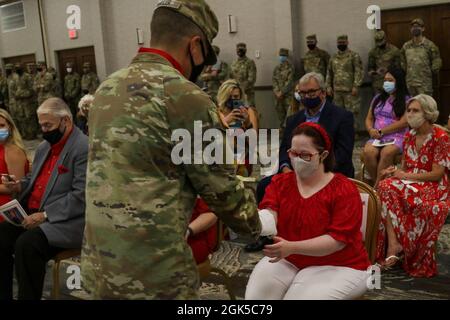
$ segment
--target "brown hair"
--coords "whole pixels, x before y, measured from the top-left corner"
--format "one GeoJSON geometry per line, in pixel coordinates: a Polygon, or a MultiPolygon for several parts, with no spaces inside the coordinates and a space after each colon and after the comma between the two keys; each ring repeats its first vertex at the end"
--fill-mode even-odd
{"type": "MultiPolygon", "coordinates": [[[[306,126],[300,127],[299,125],[293,132],[292,137],[303,135],[312,138],[313,143],[317,150],[322,154],[326,149],[326,142],[324,138],[320,132],[316,129],[310,126],[306,126]]],[[[323,162],[325,168],[325,172],[332,172],[335,166],[335,160],[333,148],[331,148],[328,155],[323,162]]]]}

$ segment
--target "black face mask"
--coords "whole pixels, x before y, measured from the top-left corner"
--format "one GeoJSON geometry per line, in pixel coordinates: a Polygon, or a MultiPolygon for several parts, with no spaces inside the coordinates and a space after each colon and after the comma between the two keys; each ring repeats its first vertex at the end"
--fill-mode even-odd
{"type": "Polygon", "coordinates": [[[37,68],[38,73],[39,72],[42,72],[43,70],[43,68],[37,68]]]}
{"type": "Polygon", "coordinates": [[[66,127],[62,133],[61,130],[60,132],[59,127],[51,131],[45,132],[43,132],[43,139],[50,143],[52,145],[54,145],[58,143],[63,137],[65,133],[66,129],[66,127]]]}
{"type": "Polygon", "coordinates": [[[203,71],[204,70],[206,57],[203,47],[203,42],[200,43],[201,47],[202,54],[204,61],[201,65],[195,65],[193,58],[191,53],[190,57],[192,69],[191,75],[189,79],[190,82],[196,83],[199,77],[203,71]]]}
{"type": "Polygon", "coordinates": [[[23,69],[16,69],[16,73],[20,76],[22,76],[24,72],[23,69]]]}
{"type": "Polygon", "coordinates": [[[6,74],[7,76],[11,76],[12,75],[12,71],[10,70],[6,70],[6,74]]]}
{"type": "Polygon", "coordinates": [[[337,46],[339,50],[343,52],[347,50],[348,46],[349,45],[339,45],[337,46]]]}
{"type": "Polygon", "coordinates": [[[239,49],[237,52],[239,57],[245,57],[246,53],[246,50],[242,49],[239,49]]]}
{"type": "Polygon", "coordinates": [[[308,48],[311,50],[314,50],[316,48],[316,44],[308,44],[308,48]]]}
{"type": "Polygon", "coordinates": [[[422,35],[422,30],[419,28],[414,28],[413,30],[412,28],[412,32],[411,30],[413,36],[416,37],[418,37],[422,35]]]}

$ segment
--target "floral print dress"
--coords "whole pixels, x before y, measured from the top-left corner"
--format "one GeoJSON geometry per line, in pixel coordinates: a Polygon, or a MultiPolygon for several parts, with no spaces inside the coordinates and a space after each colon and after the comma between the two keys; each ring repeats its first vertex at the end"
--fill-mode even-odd
{"type": "Polygon", "coordinates": [[[396,178],[390,178],[381,182],[378,190],[382,204],[382,220],[379,227],[377,250],[377,261],[381,263],[385,260],[387,246],[385,225],[387,215],[389,214],[397,238],[402,246],[405,257],[403,268],[408,274],[414,277],[431,277],[437,274],[435,247],[440,232],[450,211],[449,188],[450,156],[450,144],[448,135],[444,130],[434,127],[432,132],[425,140],[421,150],[416,149],[416,131],[412,130],[406,136],[404,141],[405,169],[406,173],[422,173],[431,172],[433,164],[437,164],[446,168],[444,177],[438,182],[418,182],[408,184],[396,178]]]}

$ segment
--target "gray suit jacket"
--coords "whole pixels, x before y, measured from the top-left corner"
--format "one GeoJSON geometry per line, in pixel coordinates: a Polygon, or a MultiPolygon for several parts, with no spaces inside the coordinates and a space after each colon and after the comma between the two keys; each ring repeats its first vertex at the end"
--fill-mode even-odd
{"type": "MultiPolygon", "coordinates": [[[[81,248],[85,222],[85,191],[88,149],[88,138],[79,129],[75,127],[66,143],[52,172],[43,197],[41,201],[40,211],[45,211],[48,216],[48,221],[40,225],[48,240],[51,246],[70,249],[75,248],[81,248]],[[60,172],[59,167],[62,166],[67,168],[68,172],[60,172]]],[[[24,208],[26,208],[35,183],[50,152],[51,148],[50,144],[45,141],[38,146],[33,163],[32,172],[22,180],[22,191],[19,200],[24,208]]]]}

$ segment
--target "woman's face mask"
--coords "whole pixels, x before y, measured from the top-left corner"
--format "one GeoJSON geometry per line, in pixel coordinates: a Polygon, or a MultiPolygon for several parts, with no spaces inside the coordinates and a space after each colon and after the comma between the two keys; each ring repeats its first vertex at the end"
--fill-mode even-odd
{"type": "Polygon", "coordinates": [[[407,119],[408,123],[411,128],[416,129],[420,128],[424,123],[426,120],[423,113],[421,112],[417,112],[419,113],[408,113],[407,115],[407,119]]]}
{"type": "Polygon", "coordinates": [[[0,142],[2,142],[6,141],[9,137],[10,134],[9,129],[5,128],[4,129],[0,129],[0,142]]]}
{"type": "Polygon", "coordinates": [[[316,156],[309,162],[308,162],[298,157],[291,160],[292,165],[298,177],[303,178],[303,179],[311,177],[318,169],[320,164],[319,159],[320,158],[316,156]]]}

